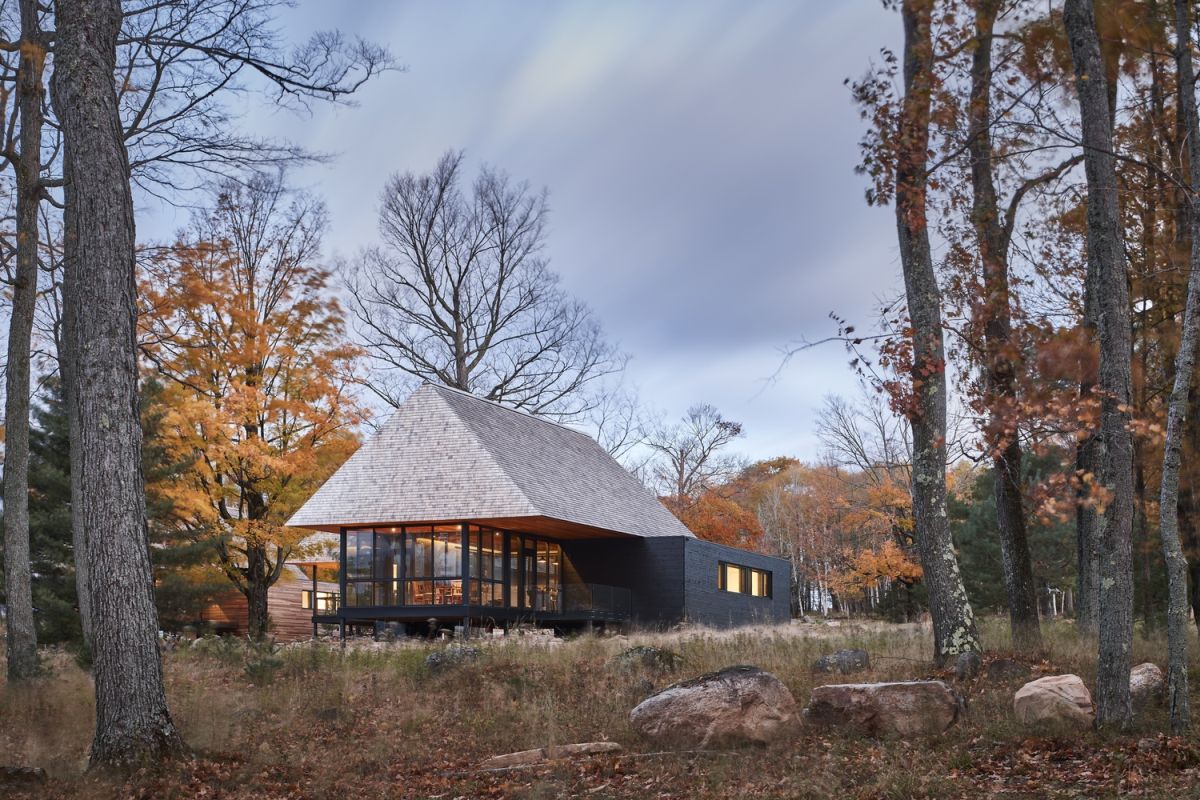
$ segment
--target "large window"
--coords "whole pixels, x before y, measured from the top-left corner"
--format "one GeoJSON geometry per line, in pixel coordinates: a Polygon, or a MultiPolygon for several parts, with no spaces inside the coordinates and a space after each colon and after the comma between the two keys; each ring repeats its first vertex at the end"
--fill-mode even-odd
{"type": "Polygon", "coordinates": [[[746,594],[757,597],[772,597],[771,573],[767,571],[725,562],[718,562],[718,589],[734,593],[746,594]]]}
{"type": "Polygon", "coordinates": [[[469,530],[470,550],[469,554],[471,603],[475,605],[502,607],[505,603],[504,587],[505,565],[505,533],[471,526],[469,530]]]}
{"type": "Polygon", "coordinates": [[[562,612],[562,549],[557,543],[529,535],[505,532],[473,525],[429,525],[347,530],[346,535],[346,605],[357,607],[463,605],[512,608],[536,612],[562,612]]]}
{"type": "Polygon", "coordinates": [[[460,605],[464,603],[462,573],[463,526],[453,525],[421,528],[409,527],[405,529],[405,587],[403,600],[396,605],[460,605]]]}

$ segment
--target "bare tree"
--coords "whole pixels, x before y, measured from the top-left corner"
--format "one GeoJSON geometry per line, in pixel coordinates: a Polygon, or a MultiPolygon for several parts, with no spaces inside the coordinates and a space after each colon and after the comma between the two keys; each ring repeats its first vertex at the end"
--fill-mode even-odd
{"type": "Polygon", "coordinates": [[[895,171],[895,210],[905,290],[912,333],[911,408],[909,412],[913,442],[912,496],[916,538],[928,592],[933,625],[935,661],[943,663],[963,653],[980,651],[974,616],[960,574],[946,515],[946,379],[940,291],[933,267],[927,221],[928,149],[934,76],[931,18],[933,0],[902,0],[901,9],[904,31],[903,66],[904,92],[896,134],[900,142],[895,171]]]}
{"type": "Polygon", "coordinates": [[[1014,421],[1009,418],[1016,394],[1014,363],[1018,356],[1012,333],[1009,269],[1009,250],[1018,204],[1024,191],[1015,193],[1006,212],[1001,210],[995,184],[991,100],[993,77],[992,54],[996,21],[1002,7],[1000,0],[982,0],[975,4],[975,45],[972,57],[968,139],[972,192],[971,216],[982,266],[984,298],[977,304],[976,316],[982,325],[985,393],[989,415],[984,430],[985,444],[991,456],[994,478],[994,496],[1013,643],[1018,649],[1035,650],[1042,644],[1030,551],[1026,531],[1022,484],[1022,450],[1014,421]]]}
{"type": "Polygon", "coordinates": [[[1129,681],[1133,624],[1133,592],[1131,542],[1134,509],[1133,442],[1129,427],[1131,394],[1131,336],[1130,301],[1116,173],[1110,91],[1105,74],[1092,0],[1067,0],[1064,7],[1064,20],[1074,66],[1079,102],[1087,188],[1088,259],[1094,266],[1097,281],[1087,289],[1094,290],[1100,342],[1099,392],[1101,399],[1101,435],[1104,449],[1102,479],[1110,496],[1099,538],[1099,654],[1097,670],[1097,726],[1127,728],[1132,718],[1129,681]]]}
{"type": "Polygon", "coordinates": [[[668,494],[677,511],[695,502],[704,489],[734,475],[740,467],[739,461],[723,452],[725,447],[742,435],[742,425],[724,418],[716,408],[709,404],[700,404],[691,407],[679,422],[668,425],[661,425],[648,436],[646,444],[655,456],[651,469],[653,478],[663,494],[668,494]]]}
{"type": "Polygon", "coordinates": [[[816,434],[824,447],[828,458],[836,465],[862,471],[876,486],[889,482],[910,487],[912,462],[910,425],[904,417],[893,414],[878,394],[864,391],[861,401],[856,404],[836,395],[827,395],[816,419],[816,434]]]}
{"type": "Polygon", "coordinates": [[[1191,726],[1188,690],[1188,600],[1187,565],[1179,533],[1179,481],[1182,445],[1200,322],[1200,128],[1195,99],[1190,3],[1185,0],[1175,0],[1176,59],[1180,102],[1179,114],[1186,132],[1188,147],[1191,248],[1187,293],[1179,347],[1175,361],[1175,377],[1169,401],[1160,493],[1160,532],[1168,581],[1168,704],[1172,731],[1179,733],[1191,726]]]}
{"type": "MultiPolygon", "coordinates": [[[[153,3],[124,3],[115,68],[119,110],[133,178],[145,192],[179,199],[180,191],[195,188],[195,176],[232,175],[247,169],[321,158],[285,142],[276,142],[243,134],[224,101],[229,95],[267,88],[277,103],[302,107],[314,99],[342,102],[374,74],[394,67],[385,48],[335,32],[316,33],[306,44],[292,49],[276,30],[273,12],[290,4],[284,0],[167,0],[153,3]]],[[[62,205],[50,194],[62,184],[61,142],[56,119],[43,120],[44,79],[53,72],[53,30],[48,7],[30,0],[18,0],[20,40],[0,43],[0,81],[15,84],[17,114],[5,114],[0,126],[0,167],[16,172],[16,274],[11,282],[14,296],[7,356],[17,369],[6,376],[7,467],[5,471],[6,571],[13,622],[10,626],[10,666],[26,673],[35,647],[26,586],[29,582],[26,501],[30,339],[37,286],[38,214],[47,205],[62,205]]],[[[87,563],[76,558],[76,578],[85,642],[91,643],[87,563]]],[[[74,552],[84,553],[86,533],[77,516],[73,518],[74,552]]],[[[65,315],[57,318],[56,326],[69,322],[65,315]]],[[[72,387],[66,379],[63,390],[69,396],[72,387]]],[[[0,12],[7,14],[12,6],[3,3],[0,12]]]]}
{"type": "Polygon", "coordinates": [[[15,164],[17,246],[7,349],[5,409],[6,431],[3,479],[4,519],[5,589],[8,606],[7,627],[7,664],[10,681],[28,679],[37,672],[37,641],[33,615],[28,496],[30,385],[30,353],[38,286],[38,212],[42,194],[41,169],[44,88],[43,73],[48,48],[43,36],[37,0],[20,0],[20,59],[17,74],[16,107],[20,132],[16,148],[8,147],[9,159],[15,164]]]}
{"type": "Polygon", "coordinates": [[[81,507],[73,510],[87,528],[97,720],[91,755],[92,766],[123,766],[161,759],[183,748],[167,707],[158,642],[158,620],[154,601],[141,464],[141,431],[138,417],[134,208],[113,74],[122,16],[120,0],[58,0],[53,101],[63,133],[65,149],[66,299],[69,314],[68,355],[73,386],[70,418],[78,431],[80,460],[71,467],[80,488],[81,507]]]}
{"type": "Polygon", "coordinates": [[[383,400],[396,407],[415,381],[428,381],[454,387],[518,409],[562,419],[579,419],[598,401],[589,391],[598,380],[622,371],[626,360],[604,337],[590,309],[565,294],[543,256],[548,211],[546,192],[534,192],[527,183],[514,183],[504,174],[484,167],[468,194],[461,189],[462,152],[449,152],[428,175],[397,174],[389,180],[383,192],[379,223],[383,246],[365,251],[346,275],[359,335],[376,368],[368,386],[383,400]]]}

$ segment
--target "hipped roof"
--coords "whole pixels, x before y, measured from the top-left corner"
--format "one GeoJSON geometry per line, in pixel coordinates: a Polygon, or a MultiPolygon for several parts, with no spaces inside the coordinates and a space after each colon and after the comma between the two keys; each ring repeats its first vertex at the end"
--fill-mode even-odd
{"type": "Polygon", "coordinates": [[[660,501],[589,436],[581,432],[441,385],[423,384],[393,415],[288,521],[288,526],[335,531],[341,527],[402,523],[540,518],[638,537],[693,536],[660,501]]]}

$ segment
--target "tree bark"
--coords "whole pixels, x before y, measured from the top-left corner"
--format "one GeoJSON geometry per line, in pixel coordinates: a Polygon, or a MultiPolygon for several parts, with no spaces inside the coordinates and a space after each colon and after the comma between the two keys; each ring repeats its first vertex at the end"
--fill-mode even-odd
{"type": "Polygon", "coordinates": [[[65,220],[70,237],[64,243],[66,299],[74,316],[67,351],[73,387],[71,419],[79,431],[78,463],[73,464],[72,481],[78,481],[81,505],[73,510],[87,531],[96,705],[96,731],[91,750],[92,767],[123,767],[152,762],[179,751],[183,745],[168,712],[164,688],[149,553],[141,461],[141,434],[138,411],[136,343],[135,229],[129,170],[114,87],[116,45],[122,19],[121,0],[57,0],[56,70],[53,79],[53,102],[62,128],[65,153],[65,220]]]}
{"type": "Polygon", "coordinates": [[[975,9],[976,46],[973,54],[968,134],[973,196],[972,216],[983,270],[984,298],[977,312],[982,315],[985,362],[985,390],[990,414],[984,436],[992,459],[997,520],[1013,644],[1019,650],[1033,650],[1042,646],[1036,595],[1024,515],[1022,481],[1022,451],[1013,414],[1015,403],[1015,362],[1017,350],[1012,341],[1008,251],[1010,238],[999,210],[994,180],[991,134],[991,96],[993,31],[999,4],[998,0],[982,0],[975,9]]]}
{"type": "Polygon", "coordinates": [[[961,578],[946,515],[946,386],[940,291],[934,273],[927,226],[927,159],[933,74],[931,28],[932,0],[904,0],[901,9],[904,28],[904,95],[899,126],[900,147],[897,152],[895,201],[899,244],[911,327],[913,348],[911,425],[913,441],[912,496],[916,538],[927,588],[934,631],[934,657],[942,665],[963,652],[980,650],[974,617],[961,578]]]}
{"type": "Polygon", "coordinates": [[[29,437],[31,341],[38,285],[38,214],[40,199],[43,79],[46,50],[39,24],[36,0],[20,0],[21,50],[17,79],[17,108],[20,124],[18,157],[15,161],[17,252],[7,350],[4,463],[3,469],[5,584],[7,603],[7,667],[9,680],[24,680],[33,677],[38,670],[36,629],[33,614],[29,519],[29,437]]]}
{"type": "Polygon", "coordinates": [[[1160,496],[1160,533],[1168,581],[1168,704],[1171,729],[1178,734],[1190,727],[1190,710],[1188,694],[1188,571],[1179,533],[1179,480],[1182,445],[1191,383],[1194,371],[1197,330],[1200,325],[1200,140],[1200,129],[1195,98],[1190,11],[1188,0],[1175,0],[1176,63],[1180,105],[1179,114],[1186,126],[1189,160],[1191,249],[1187,292],[1179,346],[1175,362],[1175,375],[1168,407],[1160,496]]]}
{"type": "MultiPolygon", "coordinates": [[[[80,483],[75,474],[82,459],[79,438],[80,423],[76,414],[74,400],[74,371],[69,346],[74,329],[74,307],[67,297],[69,287],[64,285],[61,289],[63,300],[62,327],[56,343],[59,368],[62,381],[64,406],[68,419],[69,460],[71,472],[70,488],[72,545],[76,594],[84,643],[90,654],[93,644],[86,530],[82,516],[78,511],[82,506],[80,483]]],[[[74,221],[68,216],[64,216],[64,242],[75,241],[74,221]]]]}
{"type": "Polygon", "coordinates": [[[1099,653],[1097,669],[1097,726],[1127,728],[1131,721],[1129,681],[1132,638],[1133,596],[1131,540],[1133,515],[1133,450],[1129,410],[1131,394],[1131,333],[1128,277],[1124,257],[1113,147],[1110,102],[1102,62],[1092,0],[1066,0],[1064,18],[1072,54],[1080,107],[1088,197],[1088,260],[1095,263],[1100,345],[1101,434],[1104,448],[1103,479],[1109,496],[1097,545],[1100,559],[1099,612],[1099,653]]]}

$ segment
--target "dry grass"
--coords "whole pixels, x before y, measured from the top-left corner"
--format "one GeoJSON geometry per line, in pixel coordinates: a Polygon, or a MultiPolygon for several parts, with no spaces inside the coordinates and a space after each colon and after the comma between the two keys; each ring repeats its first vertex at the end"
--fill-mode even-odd
{"type": "MultiPolygon", "coordinates": [[[[837,627],[791,626],[718,632],[699,630],[615,638],[583,637],[546,647],[520,640],[489,642],[480,661],[430,675],[423,662],[429,646],[394,646],[377,649],[299,647],[263,654],[230,643],[168,653],[166,671],[172,711],[196,757],[118,782],[81,775],[93,723],[90,679],[64,655],[50,658],[49,675],[31,688],[0,687],[0,764],[43,767],[51,779],[29,795],[68,798],[119,797],[323,798],[372,797],[842,797],[848,798],[1105,796],[1185,794],[1200,766],[1200,741],[1162,739],[1138,751],[1137,741],[1162,729],[1162,711],[1150,711],[1127,736],[1106,739],[1093,734],[1032,739],[1014,723],[1010,709],[1012,688],[979,681],[961,688],[970,700],[966,719],[937,740],[879,741],[814,733],[799,724],[774,746],[701,754],[662,754],[628,727],[628,712],[652,687],[733,664],[750,662],[779,675],[802,704],[819,678],[808,671],[817,656],[844,647],[864,647],[874,658],[869,681],[931,677],[929,632],[921,627],[843,624],[837,627]],[[626,753],[507,773],[479,773],[475,767],[488,756],[520,749],[607,738],[624,744],[626,753]],[[683,656],[683,666],[674,677],[612,669],[609,658],[638,642],[671,647],[683,656]]],[[[1091,647],[1078,641],[1069,625],[1047,626],[1047,649],[1033,667],[1044,672],[1073,671],[1092,681],[1091,647]]],[[[1163,640],[1138,638],[1134,659],[1162,662],[1163,640]]],[[[988,646],[1001,653],[1009,644],[1000,620],[983,624],[988,646]]]]}

